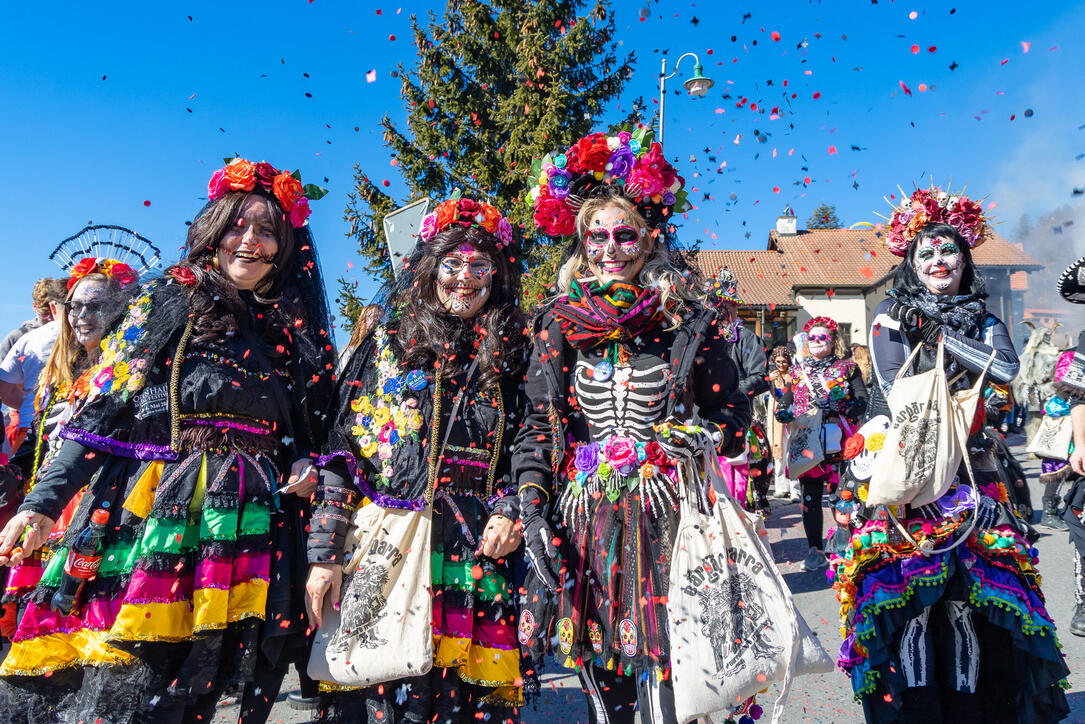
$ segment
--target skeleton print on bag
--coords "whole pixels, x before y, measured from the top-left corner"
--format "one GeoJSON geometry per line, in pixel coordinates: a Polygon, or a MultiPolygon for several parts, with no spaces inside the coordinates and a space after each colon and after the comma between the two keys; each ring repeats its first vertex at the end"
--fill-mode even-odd
{"type": "Polygon", "coordinates": [[[732,676],[746,669],[751,652],[754,659],[766,659],[771,661],[783,652],[783,648],[775,645],[770,639],[774,629],[763,607],[756,601],[758,588],[752,577],[744,572],[724,579],[719,585],[709,585],[697,590],[701,613],[699,621],[702,625],[701,632],[710,640],[715,658],[717,678],[732,676]]]}
{"type": "Polygon", "coordinates": [[[937,454],[940,419],[937,415],[938,411],[934,408],[929,416],[903,428],[899,444],[902,457],[907,469],[906,474],[910,479],[923,480],[930,477],[934,472],[937,454]]]}
{"type": "Polygon", "coordinates": [[[387,601],[383,592],[389,578],[389,571],[387,567],[378,563],[360,566],[348,578],[344,587],[342,610],[345,614],[327,648],[330,654],[345,654],[355,645],[364,649],[375,649],[388,643],[376,631],[376,624],[387,615],[386,607],[387,601]]]}
{"type": "Polygon", "coordinates": [[[799,460],[807,450],[810,436],[812,432],[812,428],[806,427],[797,427],[791,434],[789,442],[789,462],[793,463],[799,460]]]}

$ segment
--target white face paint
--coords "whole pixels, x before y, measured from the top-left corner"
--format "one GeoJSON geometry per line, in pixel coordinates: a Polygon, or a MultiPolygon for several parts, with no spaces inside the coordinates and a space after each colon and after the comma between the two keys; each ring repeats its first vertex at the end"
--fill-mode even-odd
{"type": "Polygon", "coordinates": [[[216,253],[220,271],[240,290],[253,290],[273,269],[273,261],[278,250],[278,243],[267,202],[258,195],[252,195],[242,207],[240,216],[235,225],[225,232],[216,253]]]}
{"type": "Polygon", "coordinates": [[[828,328],[821,326],[815,326],[810,329],[807,336],[807,345],[811,356],[816,359],[822,359],[828,356],[832,352],[834,340],[833,334],[828,328]]]}
{"type": "Polygon", "coordinates": [[[488,255],[476,249],[472,244],[464,243],[439,260],[437,270],[437,298],[448,312],[465,319],[473,318],[480,312],[489,299],[495,264],[488,255]]]}
{"type": "Polygon", "coordinates": [[[937,237],[932,239],[924,239],[917,245],[913,261],[918,278],[931,293],[957,295],[959,291],[964,269],[964,257],[954,240],[937,237]]]}
{"type": "Polygon", "coordinates": [[[636,224],[622,208],[611,205],[595,213],[590,219],[582,241],[590,270],[600,283],[604,284],[611,281],[633,282],[642,268],[648,255],[654,247],[654,240],[646,228],[636,224]]]}
{"type": "Polygon", "coordinates": [[[105,332],[119,317],[124,308],[122,303],[108,294],[109,284],[102,279],[81,279],[73,288],[70,299],[64,303],[66,317],[72,331],[73,339],[81,346],[90,351],[98,345],[105,332]]]}

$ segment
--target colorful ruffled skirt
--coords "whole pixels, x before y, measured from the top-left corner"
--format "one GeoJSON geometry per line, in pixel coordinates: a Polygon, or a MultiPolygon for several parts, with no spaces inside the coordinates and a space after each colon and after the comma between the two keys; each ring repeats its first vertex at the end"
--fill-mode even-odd
{"type": "Polygon", "coordinates": [[[223,676],[240,682],[249,678],[255,662],[260,623],[265,616],[270,568],[272,488],[278,472],[265,453],[229,451],[194,452],[175,462],[152,461],[144,463],[111,456],[83,498],[60,545],[41,572],[40,580],[28,598],[12,646],[0,670],[9,683],[80,667],[128,667],[141,662],[175,672],[164,695],[186,699],[222,685],[223,676]],[[101,507],[110,512],[98,576],[85,584],[76,609],[67,617],[51,609],[50,600],[61,583],[70,544],[87,525],[92,512],[101,507]]]}
{"type": "MultiPolygon", "coordinates": [[[[903,706],[925,699],[927,708],[950,721],[953,706],[963,706],[982,721],[1056,722],[1069,712],[1064,691],[1069,671],[1061,654],[1054,623],[1045,608],[1035,549],[1014,524],[1005,524],[1010,510],[1002,502],[1000,524],[968,534],[967,541],[947,552],[922,556],[888,520],[870,520],[854,531],[844,555],[832,557],[830,573],[841,607],[843,641],[837,663],[850,677],[855,697],[862,702],[868,722],[896,722],[903,706]]],[[[931,519],[914,516],[901,521],[917,543],[942,550],[966,533],[971,513],[931,519]]]]}

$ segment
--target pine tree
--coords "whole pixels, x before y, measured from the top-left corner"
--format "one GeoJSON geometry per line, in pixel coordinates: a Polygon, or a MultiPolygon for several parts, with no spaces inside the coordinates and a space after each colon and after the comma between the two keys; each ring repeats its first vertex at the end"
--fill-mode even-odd
{"type": "Polygon", "coordinates": [[[805,229],[838,229],[843,227],[843,222],[837,217],[835,205],[822,203],[813,212],[806,222],[805,229]]]}
{"type": "MultiPolygon", "coordinates": [[[[397,128],[387,115],[382,121],[385,141],[409,189],[409,198],[397,201],[376,186],[367,172],[356,166],[354,192],[350,195],[345,217],[358,244],[365,271],[386,280],[392,275],[382,222],[385,215],[408,201],[427,195],[438,202],[458,188],[467,196],[493,203],[524,229],[524,253],[528,266],[541,261],[555,262],[556,253],[537,250],[528,194],[531,159],[553,149],[567,147],[592,130],[594,120],[621,92],[632,71],[634,55],[620,57],[608,0],[597,0],[586,15],[584,0],[449,0],[440,19],[432,12],[425,28],[412,15],[412,26],[419,57],[411,70],[397,69],[408,114],[406,129],[397,128]]],[[[341,277],[339,303],[346,317],[359,307],[354,285],[341,277]]],[[[642,103],[636,102],[631,117],[638,120],[642,103]]],[[[527,283],[548,273],[542,270],[533,277],[528,269],[527,283]]]]}

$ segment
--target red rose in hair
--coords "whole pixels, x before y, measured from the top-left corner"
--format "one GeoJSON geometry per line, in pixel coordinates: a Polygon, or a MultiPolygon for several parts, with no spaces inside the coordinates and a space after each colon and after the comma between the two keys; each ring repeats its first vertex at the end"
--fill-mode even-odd
{"type": "Polygon", "coordinates": [[[585,170],[596,172],[604,171],[611,154],[605,134],[597,133],[582,139],[577,143],[577,158],[585,170]]]}
{"type": "Polygon", "coordinates": [[[566,163],[564,170],[574,175],[583,173],[585,169],[579,158],[577,147],[576,144],[568,149],[565,155],[566,157],[566,163]]]}
{"type": "Polygon", "coordinates": [[[575,231],[575,216],[565,203],[554,198],[547,191],[537,197],[534,203],[534,218],[535,222],[543,232],[551,236],[571,236],[575,231]]]}
{"type": "Polygon", "coordinates": [[[86,257],[78,262],[72,269],[70,273],[70,277],[67,283],[67,287],[69,290],[82,278],[88,274],[94,272],[97,268],[97,262],[95,258],[91,257],[86,257]]]}
{"type": "Polygon", "coordinates": [[[272,188],[275,177],[279,175],[279,171],[269,164],[264,162],[254,164],[254,172],[258,181],[267,189],[272,188]]]}
{"type": "Polygon", "coordinates": [[[467,198],[461,198],[458,203],[458,216],[457,221],[462,225],[470,226],[475,223],[475,215],[479,213],[481,207],[479,203],[473,199],[467,198]]]}
{"type": "Polygon", "coordinates": [[[270,187],[282,206],[285,212],[290,212],[299,198],[303,195],[303,188],[301,183],[291,175],[286,173],[281,173],[274,177],[270,187]]]}
{"type": "Polygon", "coordinates": [[[181,284],[185,286],[195,286],[197,282],[195,274],[189,267],[179,265],[171,268],[168,273],[181,284]]]}
{"type": "Polygon", "coordinates": [[[129,265],[118,262],[113,264],[111,269],[110,274],[119,284],[123,286],[137,282],[139,278],[135,271],[129,265]]]}

